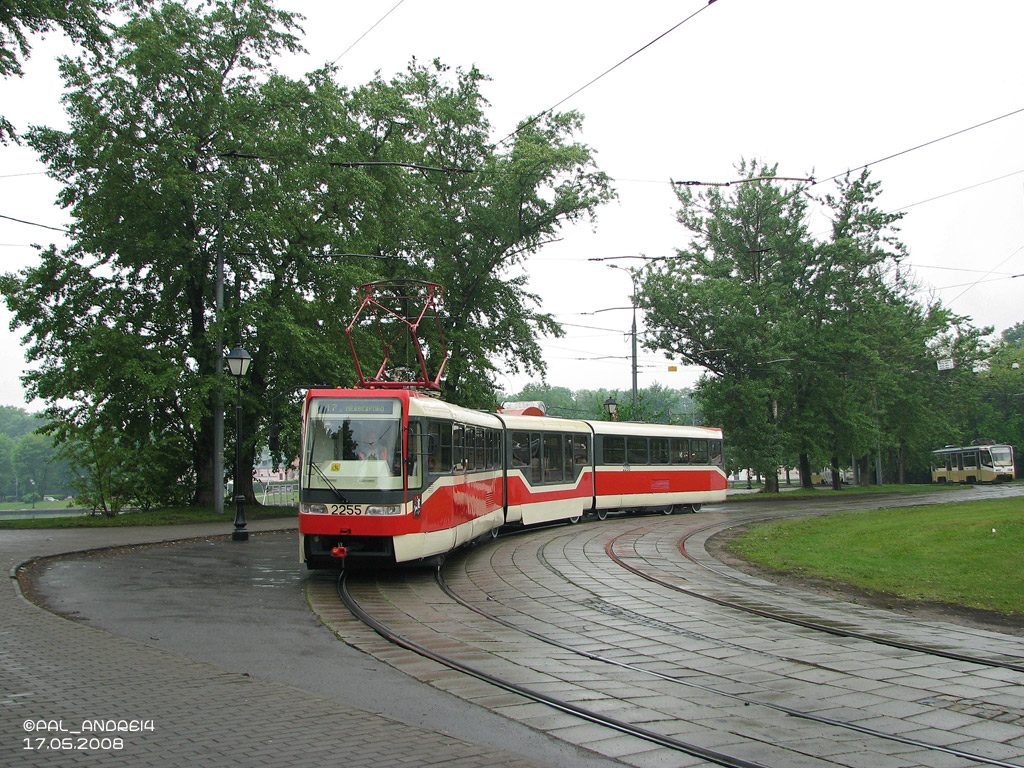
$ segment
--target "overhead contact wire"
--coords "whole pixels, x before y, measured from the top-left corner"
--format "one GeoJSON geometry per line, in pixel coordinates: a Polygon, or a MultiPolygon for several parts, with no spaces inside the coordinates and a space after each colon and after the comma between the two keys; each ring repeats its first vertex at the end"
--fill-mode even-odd
{"type": "Polygon", "coordinates": [[[560,106],[602,79],[691,20],[712,5],[717,0],[708,0],[707,4],[691,14],[649,42],[568,95],[531,119],[501,140],[498,144],[503,144],[518,133],[534,124],[560,106]]]}

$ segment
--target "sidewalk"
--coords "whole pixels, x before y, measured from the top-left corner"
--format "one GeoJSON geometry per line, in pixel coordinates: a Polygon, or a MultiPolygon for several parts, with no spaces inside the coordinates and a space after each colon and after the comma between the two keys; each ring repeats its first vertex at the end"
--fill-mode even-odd
{"type": "MultiPolygon", "coordinates": [[[[531,765],[522,758],[488,749],[362,711],[343,711],[333,702],[289,686],[257,680],[55,616],[26,601],[13,577],[18,566],[31,558],[104,547],[217,536],[230,532],[230,520],[223,524],[133,528],[0,531],[0,562],[11,577],[0,593],[0,766],[152,766],[156,767],[239,766],[414,766],[445,765],[463,768],[531,765]]],[[[294,528],[295,520],[250,522],[248,529],[253,532],[294,528]]]]}

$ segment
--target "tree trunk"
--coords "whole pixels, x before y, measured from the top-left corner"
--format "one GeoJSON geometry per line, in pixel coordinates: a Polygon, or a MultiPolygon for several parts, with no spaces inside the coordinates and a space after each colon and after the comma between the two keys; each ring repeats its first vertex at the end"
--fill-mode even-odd
{"type": "Polygon", "coordinates": [[[193,506],[213,508],[214,504],[214,482],[223,482],[223,478],[214,478],[213,432],[212,415],[202,419],[196,434],[193,455],[193,460],[196,473],[196,484],[193,499],[193,506]]]}
{"type": "Polygon", "coordinates": [[[799,472],[802,488],[808,489],[813,487],[812,473],[809,460],[809,456],[806,452],[799,454],[799,472]]]}
{"type": "Polygon", "coordinates": [[[871,484],[872,467],[871,456],[869,454],[862,457],[858,460],[860,467],[860,485],[864,487],[869,487],[871,484]]]}
{"type": "Polygon", "coordinates": [[[832,490],[837,491],[841,490],[842,478],[841,471],[837,454],[833,454],[831,458],[832,482],[832,490]]]}

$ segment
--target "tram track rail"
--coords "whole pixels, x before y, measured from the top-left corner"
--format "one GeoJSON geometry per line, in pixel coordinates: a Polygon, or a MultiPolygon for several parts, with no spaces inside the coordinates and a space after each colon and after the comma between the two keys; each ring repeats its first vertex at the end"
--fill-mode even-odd
{"type": "MultiPolygon", "coordinates": [[[[880,635],[842,627],[837,623],[829,623],[777,611],[711,595],[703,592],[686,588],[630,564],[614,552],[615,543],[628,533],[609,541],[605,548],[606,554],[613,563],[639,577],[675,592],[733,610],[839,637],[860,640],[884,646],[988,667],[1005,669],[1024,673],[1024,661],[984,657],[936,647],[914,643],[880,635]]],[[[701,562],[685,550],[686,541],[696,535],[721,525],[716,523],[690,532],[679,544],[679,551],[688,561],[723,578],[737,580],[735,576],[701,562]]],[[[758,520],[751,519],[733,522],[722,529],[749,524],[758,520]]]]}
{"type": "MultiPolygon", "coordinates": [[[[815,615],[813,610],[803,612],[792,608],[779,609],[763,597],[757,598],[758,585],[745,584],[742,576],[703,561],[687,550],[686,544],[698,536],[716,528],[726,529],[736,525],[747,524],[780,516],[757,514],[739,520],[733,519],[723,526],[722,522],[687,531],[674,547],[664,538],[657,546],[656,560],[648,560],[645,548],[634,543],[635,559],[625,547],[615,552],[616,545],[632,534],[639,542],[643,535],[642,527],[625,531],[605,542],[603,535],[590,552],[590,562],[596,562],[601,554],[618,568],[623,568],[636,576],[665,589],[730,610],[734,610],[769,621],[821,632],[826,635],[852,639],[951,661],[972,663],[982,667],[993,667],[1024,673],[1024,664],[1019,661],[984,657],[904,641],[838,625],[840,621],[815,615]],[[671,566],[675,558],[664,559],[672,548],[685,559],[687,567],[694,566],[725,580],[732,580],[753,591],[754,597],[742,596],[732,600],[680,586],[678,580],[688,578],[684,573],[674,573],[671,566]],[[652,567],[644,568],[645,562],[652,567]]],[[[644,658],[631,662],[606,656],[603,651],[573,646],[574,638],[562,639],[546,635],[542,626],[538,631],[491,612],[483,601],[486,593],[474,594],[472,598],[463,598],[449,582],[443,564],[434,571],[433,577],[437,587],[449,600],[483,619],[563,652],[575,654],[593,664],[606,664],[638,676],[649,676],[659,681],[692,689],[700,695],[711,695],[732,701],[738,705],[762,708],[828,729],[842,729],[860,736],[944,755],[949,759],[966,761],[972,764],[999,766],[1003,768],[1024,768],[1024,763],[1010,761],[1020,757],[982,748],[975,752],[972,744],[948,745],[914,737],[912,731],[904,735],[875,729],[857,722],[845,722],[827,713],[817,714],[813,705],[804,711],[799,708],[800,701],[786,702],[763,700],[757,695],[718,689],[714,683],[703,682],[685,674],[675,676],[672,669],[665,670],[660,654],[655,650],[644,658]],[[651,667],[662,666],[661,670],[645,668],[649,658],[651,667]]],[[[697,744],[652,730],[577,704],[502,677],[489,671],[485,662],[468,662],[462,659],[479,658],[480,650],[472,640],[454,650],[444,649],[441,653],[396,631],[387,625],[389,618],[380,619],[369,615],[349,592],[345,580],[338,579],[338,593],[352,615],[382,638],[424,658],[460,673],[584,721],[675,751],[702,759],[717,765],[757,766],[762,764],[718,750],[697,744]]],[[[563,569],[561,560],[553,559],[549,562],[542,550],[560,540],[567,543],[579,528],[569,527],[564,529],[570,537],[551,538],[537,550],[538,563],[576,589],[592,591],[578,581],[576,574],[563,569]]],[[[615,611],[616,605],[609,602],[606,611],[599,605],[590,604],[603,601],[603,595],[596,594],[593,600],[573,599],[576,605],[601,612],[613,612],[616,618],[644,619],[642,612],[635,615],[628,608],[615,611]]],[[[677,627],[670,618],[668,625],[654,617],[662,630],[669,628],[688,636],[694,632],[683,625],[677,627]]],[[[769,653],[780,660],[817,667],[815,661],[803,661],[799,658],[769,653]]],[[[490,634],[482,622],[467,621],[465,625],[474,632],[490,634]]],[[[730,591],[726,586],[706,588],[713,593],[730,591]]],[[[612,655],[621,650],[614,644],[609,646],[612,655]]],[[[741,730],[726,729],[744,739],[741,730]]],[[[899,754],[901,749],[894,746],[889,754],[899,754]]],[[[752,648],[746,648],[746,652],[765,653],[752,648]]],[[[984,699],[976,699],[974,703],[984,706],[984,699]]],[[[760,741],[761,737],[753,736],[751,742],[760,741]]],[[[665,648],[674,647],[669,639],[665,648]]],[[[442,628],[440,637],[443,642],[445,632],[442,628]]],[[[457,561],[451,559],[447,565],[454,565],[457,561]]],[[[680,703],[688,700],[680,694],[680,703]]],[[[782,764],[770,759],[769,764],[782,764]]],[[[608,679],[617,679],[612,672],[608,679]]],[[[544,583],[534,575],[533,580],[544,583]]],[[[882,747],[878,754],[886,754],[882,747]]],[[[524,592],[523,598],[532,593],[524,592]]],[[[713,637],[703,638],[712,642],[713,637]]],[[[730,688],[727,682],[722,688],[730,688]]],[[[558,658],[557,653],[549,658],[558,658]]]]}
{"type": "MultiPolygon", "coordinates": [[[[363,608],[348,589],[343,573],[337,583],[339,597],[354,617],[388,642],[456,671],[585,721],[720,765],[747,768],[764,768],[763,764],[747,760],[671,737],[586,708],[505,679],[460,660],[452,655],[435,651],[394,630],[363,608]]],[[[457,604],[490,622],[498,624],[549,646],[578,655],[583,658],[739,702],[746,706],[762,707],[794,718],[849,731],[880,740],[944,754],[976,763],[1004,768],[1024,768],[1021,764],[883,731],[778,704],[720,690],[712,686],[678,678],[671,675],[581,649],[516,624],[482,609],[459,595],[445,580],[440,566],[434,570],[434,580],[440,590],[457,604]]]]}
{"type": "Polygon", "coordinates": [[[484,610],[464,599],[449,586],[438,568],[435,572],[435,581],[444,593],[464,608],[494,622],[549,645],[578,655],[585,658],[686,687],[738,701],[746,705],[763,707],[794,717],[837,728],[841,728],[888,741],[942,753],[988,765],[999,766],[1003,768],[1022,768],[1021,764],[1004,761],[954,748],[933,744],[920,740],[887,733],[850,722],[846,722],[785,706],[719,690],[711,686],[677,678],[660,672],[580,649],[528,629],[520,627],[509,621],[484,610]]]}
{"type": "Polygon", "coordinates": [[[501,678],[471,665],[462,662],[447,654],[438,653],[393,630],[363,609],[348,591],[344,573],[338,579],[339,597],[353,616],[389,642],[442,665],[533,701],[544,704],[562,712],[630,736],[728,768],[770,768],[761,763],[743,759],[674,738],[585,708],[531,689],[526,686],[501,678]]]}

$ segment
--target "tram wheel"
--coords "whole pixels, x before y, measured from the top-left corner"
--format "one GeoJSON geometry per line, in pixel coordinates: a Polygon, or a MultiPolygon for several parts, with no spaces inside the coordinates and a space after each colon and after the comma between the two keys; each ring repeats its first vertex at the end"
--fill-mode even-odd
{"type": "Polygon", "coordinates": [[[608,510],[604,509],[601,509],[596,512],[597,519],[602,521],[607,519],[608,514],[608,510]]]}
{"type": "Polygon", "coordinates": [[[577,515],[568,518],[568,522],[571,524],[576,524],[580,522],[582,518],[582,515],[577,515]]]}

